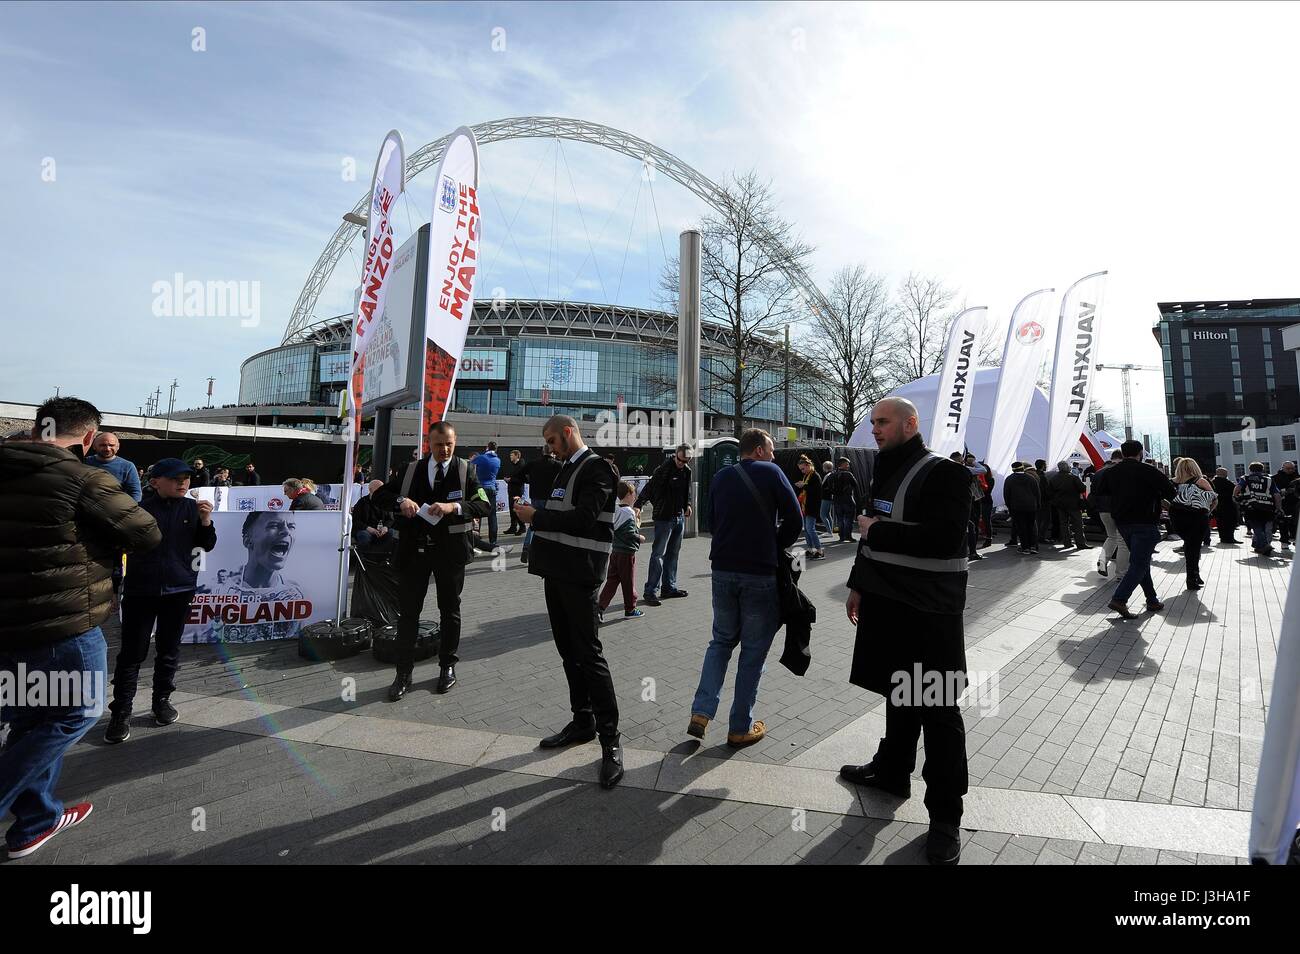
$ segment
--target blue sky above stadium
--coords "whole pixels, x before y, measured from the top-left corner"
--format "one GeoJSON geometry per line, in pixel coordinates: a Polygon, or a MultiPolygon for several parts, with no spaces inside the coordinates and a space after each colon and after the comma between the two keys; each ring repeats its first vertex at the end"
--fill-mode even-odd
{"type": "MultiPolygon", "coordinates": [[[[738,5],[92,4],[3,6],[0,19],[0,158],[8,214],[0,245],[15,292],[4,372],[6,399],[37,402],[59,386],[114,410],[133,411],[154,388],[179,378],[178,406],[200,406],[211,374],[218,404],[236,399],[239,361],[279,342],[300,287],[336,225],[366,188],[376,149],[389,127],[401,129],[409,152],[462,124],[520,115],[563,115],[606,124],[646,138],[715,179],[751,168],[772,182],[783,212],[816,248],[811,273],[824,286],[837,267],[858,262],[898,279],[910,269],[938,275],[1004,320],[1019,295],[1105,267],[1113,273],[1101,359],[1160,363],[1151,329],[1157,300],[1297,296],[1291,224],[1300,210],[1294,173],[1296,81],[1290,67],[1298,9],[1279,5],[948,5],[738,5]],[[153,286],[180,273],[188,279],[259,282],[260,319],[155,317],[153,286]],[[194,28],[203,28],[206,50],[192,50],[194,28]]],[[[636,162],[589,145],[533,140],[484,146],[485,244],[480,293],[654,305],[665,252],[705,206],[661,174],[649,188],[636,162]]],[[[316,313],[347,311],[359,261],[345,255],[316,313]]],[[[1159,375],[1150,375],[1135,393],[1142,428],[1164,431],[1159,375]]],[[[413,181],[398,237],[428,218],[433,182],[413,181]]],[[[1118,410],[1118,382],[1103,381],[1101,398],[1118,410]]]]}

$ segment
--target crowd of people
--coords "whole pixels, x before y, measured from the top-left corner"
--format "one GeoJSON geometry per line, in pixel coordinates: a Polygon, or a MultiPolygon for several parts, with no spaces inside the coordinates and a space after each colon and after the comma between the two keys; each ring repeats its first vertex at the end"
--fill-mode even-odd
{"type": "MultiPolygon", "coordinates": [[[[928,860],[947,865],[961,857],[960,825],[968,778],[961,698],[966,678],[963,620],[969,565],[996,537],[993,471],[971,455],[936,456],[924,446],[915,405],[889,397],[871,409],[871,426],[878,448],[870,474],[855,474],[847,456],[819,467],[805,454],[790,476],[776,463],[772,436],[756,428],[739,437],[739,463],[718,469],[709,485],[712,626],[684,734],[702,740],[717,715],[731,657],[740,650],[725,743],[738,749],[762,741],[768,729],[755,715],[764,667],[778,630],[788,630],[781,662],[799,675],[806,671],[813,607],[796,586],[804,561],[825,558],[823,535],[855,547],[844,608],[856,639],[848,681],[886,697],[884,735],[870,760],[841,767],[843,780],[905,799],[924,733],[928,860]],[[924,674],[946,689],[935,697],[915,683],[924,674]]],[[[680,444],[640,490],[621,477],[613,459],[590,450],[575,419],[556,414],[543,425],[544,452],[526,464],[517,450],[503,464],[492,441],[468,458],[456,456],[456,428],[444,420],[430,428],[428,453],[373,481],[352,514],[357,545],[390,551],[398,579],[396,673],[387,698],[397,703],[412,689],[420,618],[432,584],[439,613],[437,694],[457,687],[464,574],[477,549],[498,551],[497,495],[508,495],[509,535],[525,536],[520,558],[541,582],[548,620],[567,683],[572,718],[539,745],[546,750],[600,740],[599,784],[612,789],[624,776],[618,700],[599,634],[606,611],[621,592],[624,618],[689,594],[678,586],[679,554],[692,504],[691,448],[680,444]],[[643,585],[636,585],[636,556],[647,539],[640,514],[652,506],[653,542],[643,585]]],[[[197,586],[196,554],[217,544],[211,504],[190,493],[201,482],[230,480],[227,471],[169,457],[143,472],[120,456],[116,435],[98,432],[99,413],[92,405],[69,396],[45,402],[30,433],[0,444],[0,671],[107,673],[107,647],[101,628],[121,591],[121,643],[114,666],[107,743],[127,741],[140,668],[155,643],[151,712],[160,727],[179,718],[172,703],[182,630],[197,586]]],[[[1145,459],[1142,443],[1127,440],[1100,469],[1079,472],[1068,463],[1015,462],[1004,482],[1010,546],[1034,556],[1044,543],[1091,551],[1084,514],[1094,515],[1104,534],[1096,566],[1101,577],[1118,577],[1108,608],[1130,620],[1129,599],[1141,587],[1148,612],[1163,610],[1149,570],[1166,523],[1181,540],[1189,590],[1201,588],[1200,560],[1214,524],[1224,545],[1237,545],[1236,529],[1244,519],[1256,554],[1269,555],[1275,529],[1288,549],[1295,537],[1299,482],[1293,462],[1271,478],[1259,462],[1234,483],[1221,468],[1211,482],[1191,458],[1174,460],[1171,474],[1145,459]]],[[[0,758],[0,813],[16,816],[5,837],[10,857],[23,857],[90,815],[90,802],[65,807],[54,795],[63,754],[96,723],[99,713],[78,705],[40,705],[6,710],[10,730],[0,758]]],[[[324,509],[312,480],[292,477],[282,485],[294,511],[324,509]]],[[[245,482],[261,480],[249,462],[245,482]]]]}

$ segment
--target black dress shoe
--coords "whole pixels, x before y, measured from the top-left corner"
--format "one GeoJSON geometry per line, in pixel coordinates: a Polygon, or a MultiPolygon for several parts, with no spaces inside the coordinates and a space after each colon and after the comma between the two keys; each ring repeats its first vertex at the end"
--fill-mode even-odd
{"type": "Polygon", "coordinates": [[[412,684],[412,669],[399,669],[393,682],[388,691],[388,701],[393,702],[400,701],[410,689],[412,684]]]}
{"type": "Polygon", "coordinates": [[[960,827],[932,822],[927,838],[926,855],[929,863],[935,865],[953,865],[959,861],[961,848],[960,827]]]}
{"type": "Polygon", "coordinates": [[[623,758],[619,735],[601,737],[602,759],[600,774],[600,783],[602,788],[611,789],[620,781],[624,774],[623,758]]]}
{"type": "Polygon", "coordinates": [[[688,595],[687,591],[679,589],[677,589],[661,592],[661,599],[682,598],[687,597],[688,595]]]}
{"type": "Polygon", "coordinates": [[[542,739],[539,747],[546,748],[558,748],[570,745],[589,742],[596,737],[595,725],[579,726],[572,722],[563,728],[560,732],[542,739]]]}
{"type": "Polygon", "coordinates": [[[876,788],[903,799],[910,798],[910,778],[899,779],[895,777],[878,775],[873,762],[862,765],[846,765],[841,768],[839,774],[845,780],[864,787],[876,788]]]}
{"type": "Polygon", "coordinates": [[[647,605],[654,606],[662,605],[660,599],[653,594],[647,594],[642,596],[642,602],[647,605]]]}
{"type": "Polygon", "coordinates": [[[455,670],[453,666],[442,666],[440,672],[435,691],[439,694],[443,694],[449,691],[457,682],[455,670]]]}

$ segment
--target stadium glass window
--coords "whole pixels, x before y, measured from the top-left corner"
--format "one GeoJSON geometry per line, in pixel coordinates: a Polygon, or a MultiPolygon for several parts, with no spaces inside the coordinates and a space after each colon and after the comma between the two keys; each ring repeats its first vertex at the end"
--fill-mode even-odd
{"type": "Polygon", "coordinates": [[[1240,478],[1245,475],[1245,463],[1236,463],[1234,466],[1234,473],[1235,477],[1240,478]]]}
{"type": "Polygon", "coordinates": [[[1244,453],[1243,442],[1242,440],[1235,440],[1231,441],[1232,451],[1233,456],[1240,456],[1244,453]]]}
{"type": "Polygon", "coordinates": [[[1294,451],[1297,449],[1296,436],[1293,434],[1284,434],[1282,437],[1282,451],[1294,451]]]}
{"type": "Polygon", "coordinates": [[[1266,437],[1261,437],[1256,439],[1256,453],[1269,453],[1269,439],[1266,437]]]}

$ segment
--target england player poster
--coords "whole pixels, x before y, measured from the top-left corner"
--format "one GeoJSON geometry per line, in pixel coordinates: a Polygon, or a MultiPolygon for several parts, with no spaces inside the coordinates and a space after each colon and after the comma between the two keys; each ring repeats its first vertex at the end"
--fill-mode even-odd
{"type": "Polygon", "coordinates": [[[190,643],[244,643],[297,637],[302,626],[334,616],[337,567],[337,517],[321,511],[291,512],[287,510],[226,511],[212,514],[217,531],[217,546],[204,557],[183,640],[190,643]]]}

